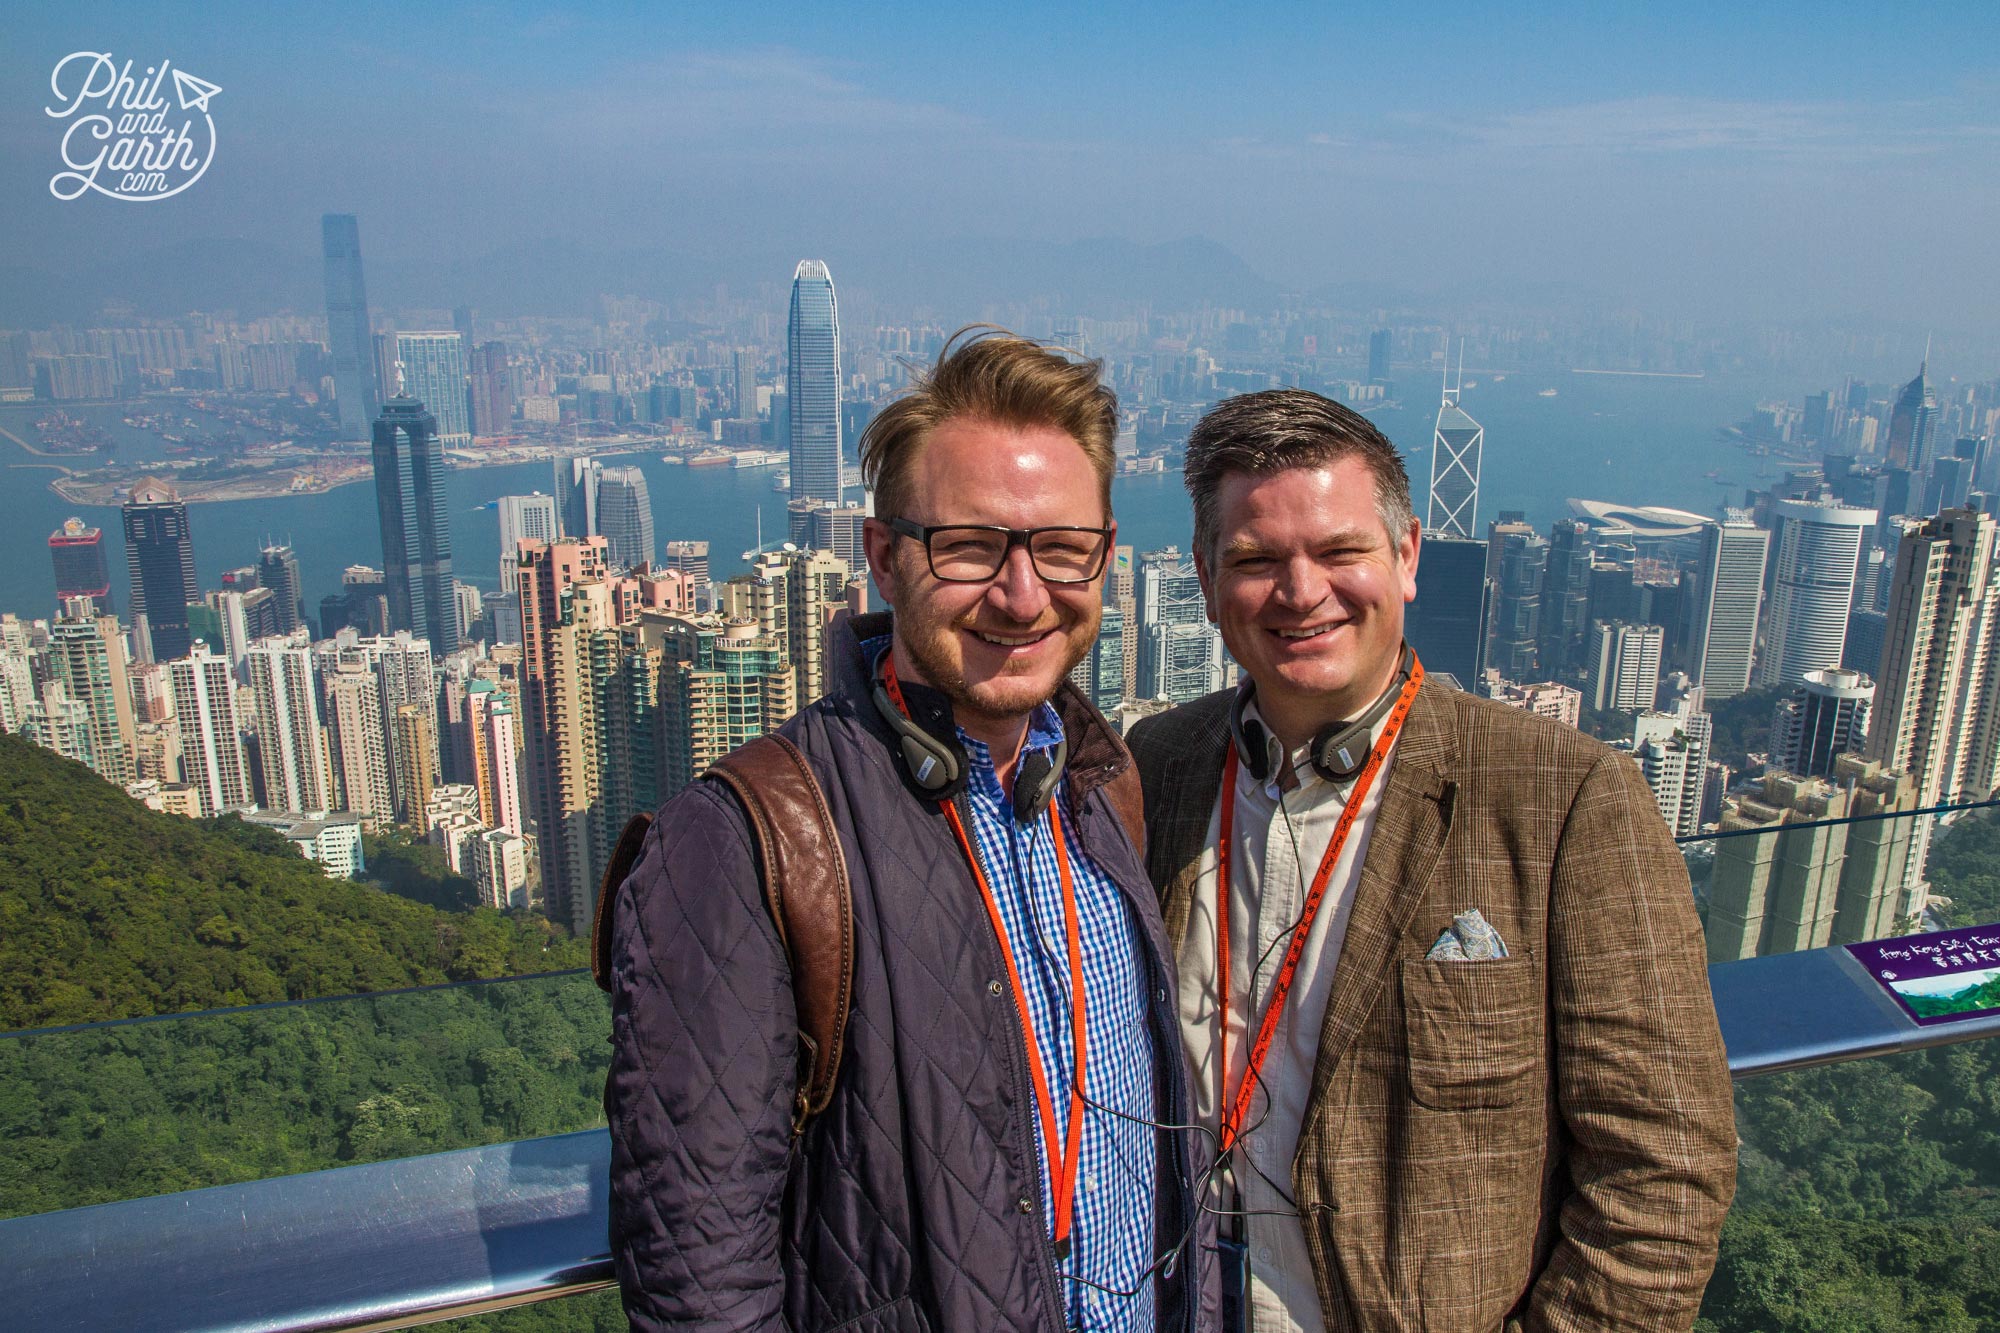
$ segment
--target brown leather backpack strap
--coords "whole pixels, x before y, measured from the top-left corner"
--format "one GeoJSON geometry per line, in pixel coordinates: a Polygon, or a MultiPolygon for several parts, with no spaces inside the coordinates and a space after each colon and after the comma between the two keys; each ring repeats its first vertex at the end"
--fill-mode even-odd
{"type": "Polygon", "coordinates": [[[652,820],[652,814],[642,812],[633,816],[624,826],[602,878],[592,918],[590,959],[593,977],[599,987],[608,992],[611,988],[611,940],[612,904],[616,894],[639,860],[652,820]]]}
{"type": "Polygon", "coordinates": [[[1147,850],[1144,811],[1144,797],[1137,764],[1128,760],[1126,767],[1104,786],[1105,795],[1124,828],[1141,862],[1145,861],[1147,850]]]}
{"type": "Polygon", "coordinates": [[[792,967],[798,1026],[804,1060],[794,1110],[794,1133],[829,1103],[841,1060],[852,994],[854,935],[851,887],[843,851],[823,794],[800,750],[781,736],[767,735],[747,743],[715,763],[708,772],[733,790],[749,816],[759,851],[767,904],[792,967]]]}

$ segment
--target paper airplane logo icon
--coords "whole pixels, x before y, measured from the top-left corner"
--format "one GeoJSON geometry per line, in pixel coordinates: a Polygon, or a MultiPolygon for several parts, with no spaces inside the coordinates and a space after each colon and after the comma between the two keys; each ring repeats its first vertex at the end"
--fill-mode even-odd
{"type": "Polygon", "coordinates": [[[176,67],[172,72],[181,109],[207,112],[209,99],[221,91],[219,86],[191,75],[176,67]]]}

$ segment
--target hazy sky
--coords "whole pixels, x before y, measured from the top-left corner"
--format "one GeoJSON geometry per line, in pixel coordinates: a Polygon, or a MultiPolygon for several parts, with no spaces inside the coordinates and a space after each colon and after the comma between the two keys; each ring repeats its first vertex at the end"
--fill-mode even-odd
{"type": "Polygon", "coordinates": [[[932,237],[1214,239],[1287,288],[1359,281],[1503,295],[1561,283],[1666,313],[1861,314],[1984,330],[2000,299],[2000,7],[1986,5],[1752,7],[1744,4],[1562,7],[1281,4],[1244,12],[1155,1],[1129,5],[590,6],[571,11],[505,4],[294,7],[263,4],[16,6],[1,55],[0,254],[60,271],[190,238],[248,236],[312,255],[322,211],[359,212],[370,257],[409,258],[434,250],[473,254],[534,237],[711,255],[754,276],[787,276],[798,255],[887,257],[932,237]],[[78,49],[175,64],[218,85],[215,165],[186,195],[147,204],[50,197],[60,127],[45,115],[52,66],[78,49]]]}

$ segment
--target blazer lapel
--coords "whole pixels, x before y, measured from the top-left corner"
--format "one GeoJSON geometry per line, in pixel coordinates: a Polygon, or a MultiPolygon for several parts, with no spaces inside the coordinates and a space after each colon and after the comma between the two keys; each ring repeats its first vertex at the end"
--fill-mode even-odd
{"type": "Polygon", "coordinates": [[[1447,687],[1426,682],[1420,689],[1394,751],[1384,797],[1377,814],[1323,1020],[1315,1061],[1313,1093],[1302,1134],[1309,1137],[1324,1109],[1333,1074],[1377,1002],[1396,957],[1397,946],[1419,906],[1446,843],[1451,823],[1453,786],[1447,776],[1454,766],[1456,746],[1447,687]]]}

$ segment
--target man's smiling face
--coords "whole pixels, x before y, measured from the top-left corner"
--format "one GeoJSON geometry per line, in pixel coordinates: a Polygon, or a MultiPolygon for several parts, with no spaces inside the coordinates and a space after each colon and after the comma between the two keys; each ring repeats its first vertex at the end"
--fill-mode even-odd
{"type": "Polygon", "coordinates": [[[1224,476],[1216,492],[1218,525],[1215,550],[1195,553],[1210,616],[1219,626],[1228,650],[1257,683],[1259,709],[1288,747],[1304,743],[1325,722],[1355,715],[1391,684],[1400,661],[1404,604],[1414,597],[1419,537],[1415,528],[1393,539],[1379,514],[1374,475],[1360,457],[1348,456],[1322,466],[1293,468],[1265,476],[1239,472],[1224,476]]]}
{"type": "MultiPolygon", "coordinates": [[[[1038,577],[1025,546],[1011,548],[998,575],[985,583],[948,583],[932,576],[922,542],[893,533],[877,518],[866,526],[868,557],[877,584],[894,608],[898,669],[950,696],[957,721],[972,734],[1013,726],[1054,693],[1063,678],[1089,650],[1100,623],[1102,575],[1085,584],[1055,584],[1038,577]]],[[[970,524],[1020,529],[1061,526],[1110,527],[1098,475],[1077,441],[1052,427],[1018,427],[955,417],[934,428],[911,469],[907,512],[896,516],[923,526],[970,524]]]]}

